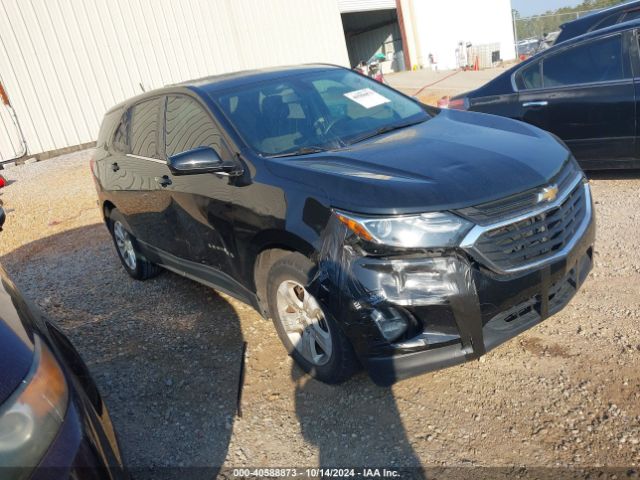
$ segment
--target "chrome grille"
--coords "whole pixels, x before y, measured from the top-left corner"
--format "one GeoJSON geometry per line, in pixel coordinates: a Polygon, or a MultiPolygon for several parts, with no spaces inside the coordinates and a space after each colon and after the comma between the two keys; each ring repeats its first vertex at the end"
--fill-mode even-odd
{"type": "MultiPolygon", "coordinates": [[[[504,218],[515,217],[532,210],[537,207],[537,198],[540,188],[538,187],[509,197],[458,210],[458,213],[478,224],[483,225],[494,223],[504,218]]],[[[559,173],[554,176],[548,183],[557,185],[560,192],[565,192],[571,185],[576,176],[579,172],[579,168],[575,160],[571,159],[564,164],[559,173]]]]}
{"type": "Polygon", "coordinates": [[[509,271],[522,266],[545,260],[560,252],[577,233],[587,214],[587,201],[584,184],[579,180],[568,194],[561,192],[561,201],[548,209],[521,220],[483,232],[474,243],[473,249],[492,264],[502,270],[509,271]]]}

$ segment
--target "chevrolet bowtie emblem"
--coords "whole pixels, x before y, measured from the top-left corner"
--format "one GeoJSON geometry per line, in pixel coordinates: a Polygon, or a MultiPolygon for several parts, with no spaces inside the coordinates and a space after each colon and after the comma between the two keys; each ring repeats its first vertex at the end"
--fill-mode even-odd
{"type": "Polygon", "coordinates": [[[538,193],[537,198],[538,203],[546,202],[550,202],[554,201],[557,197],[559,189],[557,185],[551,185],[544,188],[538,193]]]}

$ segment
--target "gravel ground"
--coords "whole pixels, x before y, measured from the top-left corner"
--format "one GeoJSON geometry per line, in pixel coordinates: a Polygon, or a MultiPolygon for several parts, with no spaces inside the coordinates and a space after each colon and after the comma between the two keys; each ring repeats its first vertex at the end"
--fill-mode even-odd
{"type": "Polygon", "coordinates": [[[326,386],[309,379],[291,364],[271,325],[249,307],[229,297],[168,272],[146,283],[131,280],[120,266],[108,234],[100,219],[88,164],[90,150],[4,171],[11,183],[1,195],[9,214],[0,245],[0,259],[22,290],[63,327],[87,361],[111,411],[128,464],[135,469],[155,469],[149,478],[157,478],[166,466],[461,466],[631,467],[640,464],[640,258],[637,253],[640,218],[640,172],[592,175],[598,223],[595,270],[567,309],[475,362],[404,381],[389,389],[377,388],[363,374],[340,386],[326,386]],[[235,417],[236,389],[243,340],[249,343],[242,418],[235,417]]]}

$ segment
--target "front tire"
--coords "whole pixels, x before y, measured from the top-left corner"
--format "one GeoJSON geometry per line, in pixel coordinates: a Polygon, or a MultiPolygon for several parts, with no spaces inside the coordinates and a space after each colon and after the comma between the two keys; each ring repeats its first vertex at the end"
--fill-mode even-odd
{"type": "Polygon", "coordinates": [[[127,273],[133,278],[137,280],[146,280],[155,277],[162,271],[161,267],[148,261],[139,253],[135,238],[129,231],[125,225],[125,220],[117,209],[113,209],[109,214],[108,225],[111,234],[119,257],[122,264],[127,273]]]}
{"type": "Polygon", "coordinates": [[[278,335],[289,354],[303,370],[323,383],[336,384],[345,381],[359,369],[359,364],[349,341],[342,332],[337,322],[305,288],[311,279],[315,266],[308,258],[298,253],[291,253],[272,264],[268,277],[267,294],[272,318],[278,335]]]}

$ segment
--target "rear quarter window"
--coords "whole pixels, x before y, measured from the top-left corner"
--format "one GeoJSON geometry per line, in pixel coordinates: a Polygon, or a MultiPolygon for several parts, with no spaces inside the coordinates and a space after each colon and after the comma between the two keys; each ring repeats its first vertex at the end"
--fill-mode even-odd
{"type": "Polygon", "coordinates": [[[640,9],[636,9],[625,13],[624,17],[620,20],[624,22],[640,19],[640,9]]]}
{"type": "Polygon", "coordinates": [[[541,62],[536,62],[521,71],[519,77],[519,88],[524,90],[542,88],[541,62]]]}
{"type": "Polygon", "coordinates": [[[591,31],[602,29],[613,25],[618,23],[622,13],[618,12],[613,14],[606,17],[588,30],[591,31]]]}
{"type": "Polygon", "coordinates": [[[125,154],[130,152],[129,143],[129,139],[130,121],[131,111],[127,110],[121,117],[117,127],[114,134],[112,142],[112,149],[116,152],[125,154]]]}
{"type": "Polygon", "coordinates": [[[103,147],[110,143],[111,138],[122,116],[123,110],[117,110],[112,112],[107,113],[104,118],[101,125],[96,143],[98,147],[103,147]]]}

